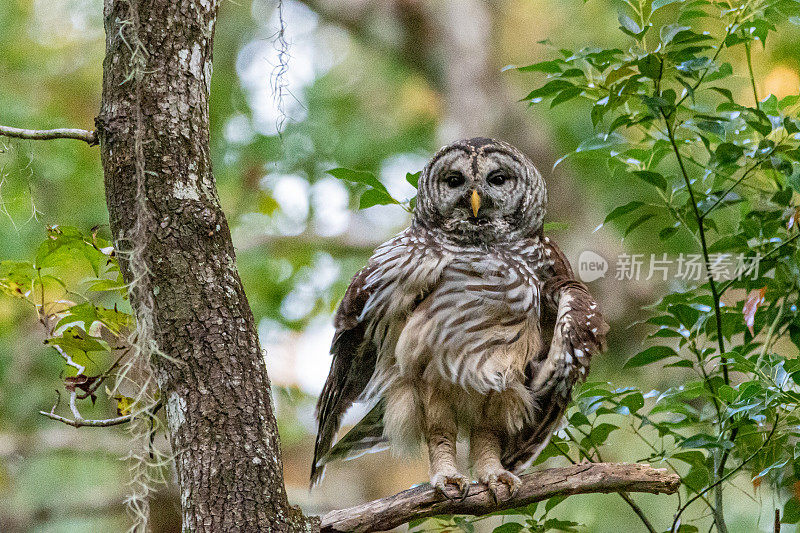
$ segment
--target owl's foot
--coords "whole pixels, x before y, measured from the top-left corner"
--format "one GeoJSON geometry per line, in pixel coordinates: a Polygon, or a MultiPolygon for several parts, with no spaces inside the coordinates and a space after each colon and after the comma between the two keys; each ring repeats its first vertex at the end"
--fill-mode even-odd
{"type": "Polygon", "coordinates": [[[458,489],[458,494],[462,500],[466,497],[469,491],[470,481],[467,477],[461,474],[455,469],[449,470],[439,471],[431,476],[430,482],[434,489],[449,498],[451,498],[446,489],[447,485],[455,485],[458,489]]]}
{"type": "Polygon", "coordinates": [[[496,504],[500,499],[498,491],[500,484],[506,485],[508,492],[508,498],[513,497],[522,484],[522,482],[519,477],[507,470],[500,468],[483,471],[479,476],[479,481],[487,486],[496,504]]]}

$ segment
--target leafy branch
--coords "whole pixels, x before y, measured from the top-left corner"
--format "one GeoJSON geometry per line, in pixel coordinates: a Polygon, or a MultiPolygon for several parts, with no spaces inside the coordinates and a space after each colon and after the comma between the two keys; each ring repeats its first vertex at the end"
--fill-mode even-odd
{"type": "Polygon", "coordinates": [[[694,503],[701,501],[711,510],[712,528],[726,532],[722,493],[737,475],[752,468],[757,480],[769,478],[775,491],[787,498],[783,522],[800,522],[800,503],[791,490],[797,475],[791,467],[800,433],[776,423],[768,438],[753,448],[755,436],[765,420],[798,421],[799,364],[785,353],[774,353],[782,338],[800,348],[800,315],[791,302],[800,300],[797,223],[800,218],[800,138],[799,95],[759,97],[753,64],[754,46],[780,30],[780,23],[800,20],[800,3],[793,0],[748,0],[741,2],[626,1],[619,16],[620,30],[631,39],[629,48],[557,49],[554,57],[516,70],[544,75],[547,79],[522,99],[533,106],[549,100],[551,108],[577,98],[589,102],[591,124],[599,131],[557,162],[568,160],[579,166],[602,162],[613,177],[633,183],[631,199],[609,212],[602,225],[617,224],[626,240],[638,228],[655,226],[664,254],[680,252],[675,289],[649,308],[652,315],[642,322],[656,330],[647,337],[651,344],[628,359],[626,369],[656,366],[692,372],[677,376],[677,385],[645,395],[633,388],[617,389],[590,383],[580,391],[566,431],[571,441],[556,441],[542,456],[568,455],[561,446],[577,446],[580,457],[601,458],[600,448],[620,429],[617,416],[631,416],[630,431],[652,450],[651,462],[679,460],[690,467],[681,473],[686,497],[676,510],[676,525],[694,503]],[[699,246],[697,277],[679,277],[685,249],[675,236],[682,232],[699,246]],[[753,106],[736,101],[743,89],[752,94],[753,106]],[[744,49],[741,66],[729,51],[744,49]],[[744,458],[729,468],[734,457],[744,458]],[[746,73],[737,79],[737,67],[746,73]]]}

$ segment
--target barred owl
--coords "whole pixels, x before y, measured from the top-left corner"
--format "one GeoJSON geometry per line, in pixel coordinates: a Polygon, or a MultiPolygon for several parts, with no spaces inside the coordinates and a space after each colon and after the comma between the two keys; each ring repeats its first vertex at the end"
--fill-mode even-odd
{"type": "Polygon", "coordinates": [[[441,149],[427,164],[419,179],[418,198],[410,227],[376,249],[367,266],[355,275],[336,313],[331,369],[317,405],[318,431],[311,473],[312,486],[330,460],[352,457],[379,446],[412,451],[422,443],[429,452],[431,485],[447,495],[446,485],[455,485],[465,495],[471,482],[456,466],[456,441],[459,434],[469,438],[470,458],[476,478],[498,499],[500,486],[506,485],[510,496],[521,484],[517,475],[532,464],[561,422],[575,383],[586,378],[590,357],[602,349],[608,328],[587,288],[575,278],[565,256],[543,232],[546,197],[545,182],[526,155],[505,142],[482,137],[456,142],[441,149]],[[343,415],[354,401],[374,401],[374,407],[353,429],[333,445],[343,415]]]}

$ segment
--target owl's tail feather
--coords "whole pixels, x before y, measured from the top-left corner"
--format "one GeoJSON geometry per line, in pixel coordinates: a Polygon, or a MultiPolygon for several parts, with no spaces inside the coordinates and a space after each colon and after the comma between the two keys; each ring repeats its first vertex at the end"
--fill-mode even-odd
{"type": "Polygon", "coordinates": [[[381,451],[388,448],[388,442],[383,433],[384,425],[385,402],[382,398],[365,416],[327,451],[318,457],[313,467],[311,478],[311,488],[321,479],[326,464],[336,460],[350,460],[365,454],[381,451]]]}
{"type": "Polygon", "coordinates": [[[501,460],[504,467],[515,473],[520,473],[529,468],[547,446],[554,432],[560,428],[568,403],[569,393],[565,399],[561,394],[553,394],[554,387],[550,386],[546,391],[541,391],[536,395],[538,400],[535,406],[536,414],[534,422],[525,428],[506,443],[501,460]]]}

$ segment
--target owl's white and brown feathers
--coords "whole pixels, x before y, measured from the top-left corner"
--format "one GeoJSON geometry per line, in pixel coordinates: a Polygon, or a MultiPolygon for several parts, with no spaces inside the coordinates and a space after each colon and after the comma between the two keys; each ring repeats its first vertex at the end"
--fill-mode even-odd
{"type": "Polygon", "coordinates": [[[464,490],[468,481],[455,466],[455,440],[460,433],[470,436],[471,457],[479,479],[495,493],[499,482],[514,490],[520,481],[513,475],[527,468],[546,445],[564,415],[574,383],[585,378],[591,356],[602,349],[607,327],[586,287],[575,278],[564,255],[541,231],[546,199],[545,183],[531,162],[520,152],[504,142],[480,138],[455,143],[441,149],[427,165],[420,178],[417,205],[411,227],[378,248],[365,267],[353,279],[336,314],[332,366],[317,406],[319,426],[312,469],[312,484],[321,474],[327,461],[352,456],[387,442],[402,450],[426,443],[431,463],[431,481],[439,490],[452,483],[464,490]],[[370,413],[334,446],[333,441],[344,412],[357,400],[376,402],[370,413]]]}

